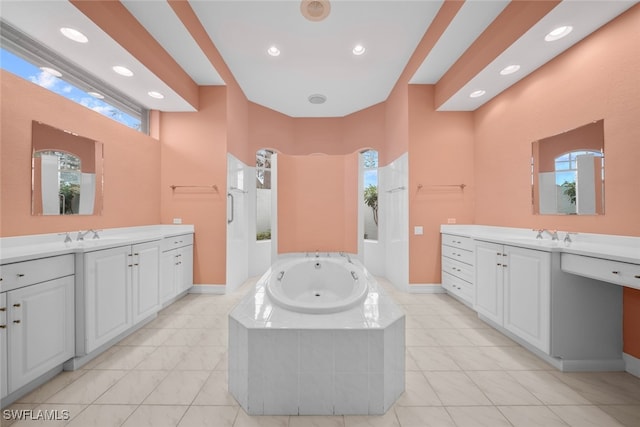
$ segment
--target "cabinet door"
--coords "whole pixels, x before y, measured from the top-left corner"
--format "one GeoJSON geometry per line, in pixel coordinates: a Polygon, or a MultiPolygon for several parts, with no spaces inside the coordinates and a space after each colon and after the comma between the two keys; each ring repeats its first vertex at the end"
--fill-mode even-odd
{"type": "Polygon", "coordinates": [[[129,245],[85,254],[85,282],[86,314],[86,353],[90,352],[125,331],[132,325],[131,312],[131,291],[130,284],[133,265],[133,257],[129,245]]]}
{"type": "Polygon", "coordinates": [[[550,351],[550,253],[516,247],[505,246],[507,257],[504,282],[504,301],[505,305],[504,322],[504,327],[508,330],[546,353],[550,351]]]}
{"type": "Polygon", "coordinates": [[[11,393],[74,356],[75,343],[74,338],[74,276],[69,276],[7,292],[7,300],[9,313],[8,354],[8,392],[11,393]]]}
{"type": "Polygon", "coordinates": [[[176,265],[177,261],[176,258],[177,250],[169,250],[161,254],[160,269],[160,302],[163,303],[176,296],[178,292],[176,282],[176,265]]]}
{"type": "Polygon", "coordinates": [[[503,257],[503,246],[498,244],[483,242],[478,242],[476,246],[476,275],[475,282],[476,290],[475,303],[474,307],[478,312],[499,325],[503,325],[503,257]]]}
{"type": "Polygon", "coordinates": [[[155,313],[159,310],[160,303],[159,298],[159,272],[160,246],[159,242],[150,242],[132,246],[133,259],[132,274],[132,292],[133,322],[134,324],[155,313]]]}
{"type": "Polygon", "coordinates": [[[0,398],[4,398],[7,394],[7,322],[7,318],[6,314],[7,310],[6,299],[6,293],[0,293],[0,398]]]}
{"type": "Polygon", "coordinates": [[[181,292],[190,289],[193,285],[193,245],[189,245],[180,249],[179,265],[178,263],[179,270],[178,272],[179,278],[178,280],[181,285],[181,289],[178,290],[181,292]]]}

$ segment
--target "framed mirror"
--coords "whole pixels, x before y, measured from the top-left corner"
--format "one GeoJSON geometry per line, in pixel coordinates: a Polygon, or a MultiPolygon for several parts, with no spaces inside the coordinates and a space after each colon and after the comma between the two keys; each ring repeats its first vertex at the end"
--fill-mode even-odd
{"type": "Polygon", "coordinates": [[[605,188],[604,171],[604,120],[599,120],[554,136],[532,142],[532,199],[534,214],[571,215],[604,215],[604,192],[605,188]]]}
{"type": "Polygon", "coordinates": [[[103,144],[88,138],[35,121],[32,121],[32,215],[100,215],[102,211],[103,179],[103,144]]]}

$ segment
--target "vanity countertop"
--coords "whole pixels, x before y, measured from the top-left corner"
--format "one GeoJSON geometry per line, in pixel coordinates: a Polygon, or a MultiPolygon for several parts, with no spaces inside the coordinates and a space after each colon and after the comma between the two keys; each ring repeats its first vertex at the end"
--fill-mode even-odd
{"type": "Polygon", "coordinates": [[[92,239],[90,233],[81,241],[76,241],[77,230],[69,233],[73,241],[68,243],[64,243],[65,235],[57,233],[10,237],[0,238],[0,264],[4,264],[73,253],[82,253],[162,239],[168,237],[192,233],[194,232],[194,225],[156,225],[105,229],[99,232],[100,239],[92,239]]]}
{"type": "Polygon", "coordinates": [[[640,264],[640,237],[582,233],[570,234],[571,241],[567,243],[563,241],[566,231],[558,231],[559,240],[553,241],[547,233],[543,239],[536,239],[537,232],[529,229],[476,225],[459,225],[441,225],[441,232],[449,234],[471,237],[473,239],[543,251],[568,253],[635,264],[640,264]]]}

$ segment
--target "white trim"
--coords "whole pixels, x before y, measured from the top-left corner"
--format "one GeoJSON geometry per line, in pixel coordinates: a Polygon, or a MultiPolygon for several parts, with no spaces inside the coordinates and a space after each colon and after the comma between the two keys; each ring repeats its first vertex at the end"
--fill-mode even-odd
{"type": "Polygon", "coordinates": [[[640,378],[640,359],[630,355],[626,353],[623,353],[623,359],[625,363],[625,371],[635,376],[640,378]]]}
{"type": "Polygon", "coordinates": [[[425,294],[446,293],[446,291],[442,288],[441,284],[409,284],[407,288],[407,293],[425,294]]]}
{"type": "Polygon", "coordinates": [[[219,295],[226,294],[226,284],[198,284],[192,286],[188,291],[188,293],[193,294],[217,294],[219,295]]]}

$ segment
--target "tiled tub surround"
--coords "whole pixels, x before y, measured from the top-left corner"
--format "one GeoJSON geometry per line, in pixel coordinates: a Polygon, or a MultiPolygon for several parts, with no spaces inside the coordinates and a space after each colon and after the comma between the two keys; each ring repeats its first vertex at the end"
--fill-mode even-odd
{"type": "Polygon", "coordinates": [[[277,262],[257,283],[232,311],[229,316],[229,391],[249,415],[313,415],[384,414],[405,390],[405,314],[366,271],[362,269],[368,283],[368,292],[363,303],[345,311],[329,314],[311,314],[289,311],[272,303],[264,287],[272,272],[279,272],[277,262]]]}
{"type": "Polygon", "coordinates": [[[473,266],[475,273],[472,282],[470,305],[482,319],[517,341],[554,366],[565,371],[626,370],[637,375],[640,371],[640,361],[622,353],[622,285],[640,289],[640,238],[636,237],[582,233],[571,233],[566,241],[567,232],[557,231],[558,240],[552,240],[551,233],[543,233],[544,239],[536,239],[537,232],[532,230],[478,225],[442,225],[443,245],[456,236],[461,236],[472,242],[474,255],[473,266]]]}
{"type": "Polygon", "coordinates": [[[78,232],[69,233],[70,241],[65,242],[65,234],[49,234],[0,238],[0,326],[0,366],[3,372],[0,376],[2,406],[19,398],[64,369],[74,370],[98,355],[122,338],[156,317],[156,312],[192,287],[192,263],[193,225],[157,225],[103,230],[99,231],[100,238],[93,239],[93,233],[87,233],[83,240],[77,240],[78,232]],[[174,259],[173,253],[180,253],[179,262],[174,259]]]}

